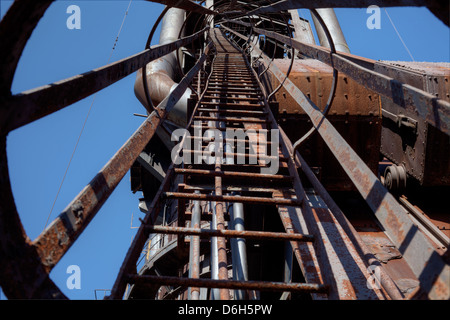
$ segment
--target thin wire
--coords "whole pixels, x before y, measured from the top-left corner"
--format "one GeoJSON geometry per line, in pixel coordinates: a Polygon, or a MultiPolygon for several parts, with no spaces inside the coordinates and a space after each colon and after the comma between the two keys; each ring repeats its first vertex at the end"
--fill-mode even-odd
{"type": "Polygon", "coordinates": [[[385,7],[384,9],[394,29],[402,43],[405,48],[410,56],[413,62],[415,60],[410,51],[406,45],[397,29],[394,24],[385,7]]]}
{"type": "MultiPolygon", "coordinates": [[[[45,224],[44,229],[45,230],[47,226],[55,205],[64,182],[70,166],[78,146],[81,137],[86,125],[87,121],[89,117],[94,103],[97,95],[95,92],[87,114],[85,118],[84,122],[78,137],[73,151],[70,158],[66,169],[59,187],[51,208],[50,212],[48,216],[45,224]]],[[[130,0],[126,11],[114,43],[112,48],[108,59],[107,64],[109,64],[110,60],[118,42],[119,37],[123,27],[124,23],[129,11],[130,5],[131,7],[132,0],[130,0]]]]}

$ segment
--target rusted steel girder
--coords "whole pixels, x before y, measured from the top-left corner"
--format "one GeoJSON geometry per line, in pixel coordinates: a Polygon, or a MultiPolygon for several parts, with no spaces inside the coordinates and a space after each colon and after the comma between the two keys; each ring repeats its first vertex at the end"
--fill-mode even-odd
{"type": "Polygon", "coordinates": [[[341,0],[337,1],[331,0],[319,0],[315,1],[303,0],[283,0],[272,4],[258,8],[247,13],[249,15],[253,15],[280,11],[285,10],[301,8],[313,9],[318,8],[366,8],[372,5],[376,5],[380,7],[398,7],[405,6],[420,7],[425,6],[443,22],[447,25],[449,25],[449,1],[429,0],[341,0]]]}
{"type": "MultiPolygon", "coordinates": [[[[303,200],[301,208],[278,207],[281,219],[287,232],[289,231],[288,227],[301,228],[297,223],[300,218],[305,222],[308,232],[315,237],[314,252],[304,246],[292,246],[303,250],[303,256],[297,254],[297,259],[302,259],[309,255],[317,257],[310,260],[312,264],[317,263],[313,266],[307,263],[314,270],[308,269],[308,272],[312,272],[310,279],[316,279],[321,277],[326,284],[330,287],[328,294],[328,299],[356,299],[359,297],[366,299],[382,299],[382,294],[377,290],[372,290],[366,286],[367,272],[363,257],[359,256],[354,244],[350,242],[348,236],[341,232],[338,224],[331,223],[333,226],[325,231],[323,229],[331,219],[322,217],[317,213],[317,209],[313,209],[308,200],[305,190],[298,174],[294,159],[290,157],[288,163],[288,169],[290,174],[293,178],[293,185],[296,198],[303,200]],[[297,216],[294,223],[290,216],[297,216]],[[295,212],[288,212],[293,208],[295,212]]],[[[291,144],[288,138],[280,133],[280,145],[282,152],[285,156],[289,156],[289,148],[291,144]]],[[[266,98],[264,98],[265,108],[272,122],[272,129],[278,129],[275,119],[266,98]]],[[[306,271],[304,262],[298,262],[305,272],[306,271]]],[[[289,200],[293,196],[288,196],[285,200],[289,200]]],[[[264,87],[261,84],[261,89],[265,91],[264,87]]],[[[283,81],[279,79],[280,83],[283,81]]]]}
{"type": "MultiPolygon", "coordinates": [[[[287,92],[291,94],[310,118],[313,124],[356,187],[383,226],[390,237],[401,252],[417,277],[421,280],[421,288],[428,293],[431,299],[448,299],[450,295],[450,289],[448,285],[450,278],[450,268],[441,256],[435,251],[433,246],[429,241],[418,229],[395,199],[385,188],[378,179],[342,137],[316,106],[312,104],[296,86],[287,78],[284,85],[287,92]]],[[[269,70],[280,82],[286,76],[272,63],[269,70]]],[[[270,62],[267,56],[263,55],[264,64],[268,66],[270,62]]]]}
{"type": "Polygon", "coordinates": [[[147,226],[146,228],[147,232],[152,233],[178,234],[185,235],[193,235],[203,237],[214,237],[237,238],[268,240],[278,240],[282,241],[286,240],[306,242],[314,242],[314,236],[296,233],[265,232],[261,231],[251,231],[225,230],[227,229],[220,230],[193,228],[174,227],[156,226],[147,226]]]}
{"type": "Polygon", "coordinates": [[[55,83],[14,95],[3,101],[0,100],[2,107],[0,110],[0,127],[1,133],[6,133],[19,127],[41,118],[76,102],[120,80],[141,68],[151,61],[167,54],[193,41],[203,35],[210,28],[206,28],[194,34],[170,43],[145,50],[137,54],[102,67],[55,83]]]}
{"type": "Polygon", "coordinates": [[[275,205],[282,204],[280,205],[301,206],[303,202],[295,199],[284,199],[268,198],[260,197],[240,196],[218,195],[196,194],[176,192],[167,192],[163,195],[168,198],[179,199],[185,199],[200,200],[220,202],[238,202],[256,204],[275,205]]]}
{"type": "MultiPolygon", "coordinates": [[[[450,103],[431,94],[408,84],[404,84],[386,75],[374,71],[374,66],[377,62],[373,60],[359,57],[354,55],[341,53],[335,54],[331,54],[329,49],[322,47],[299,42],[289,37],[275,32],[257,28],[252,28],[255,32],[291,45],[305,55],[318,60],[334,67],[367,88],[387,97],[403,108],[418,112],[419,116],[424,119],[430,124],[450,136],[450,103]]],[[[251,28],[251,24],[239,21],[232,21],[251,28]]],[[[387,65],[386,69],[390,69],[387,65]]]]}
{"type": "MultiPolygon", "coordinates": [[[[313,104],[290,80],[286,78],[285,74],[279,70],[277,66],[271,62],[267,55],[261,53],[263,64],[268,67],[274,76],[281,82],[285,79],[284,88],[297,102],[310,118],[312,123],[355,186],[363,197],[393,242],[399,249],[415,274],[419,279],[422,290],[427,293],[430,299],[450,299],[450,288],[448,284],[450,280],[450,268],[445,259],[435,251],[433,245],[418,229],[407,215],[404,210],[373,173],[324,116],[318,107],[313,104]]],[[[228,30],[236,34],[232,29],[228,30]]]]}
{"type": "MultiPolygon", "coordinates": [[[[160,187],[151,204],[149,212],[144,218],[141,225],[138,230],[128,251],[120,269],[110,295],[106,299],[120,299],[123,297],[126,287],[127,275],[136,270],[136,264],[142,249],[145,244],[148,234],[146,230],[146,226],[153,225],[154,221],[161,210],[160,203],[160,199],[164,193],[169,189],[174,167],[172,163],[166,173],[166,175],[160,187]]],[[[174,92],[178,91],[177,96],[181,97],[188,86],[188,82],[190,82],[195,74],[199,71],[200,66],[204,63],[212,47],[212,43],[208,43],[210,44],[205,48],[204,53],[199,59],[196,64],[188,73],[178,85],[174,92]]],[[[177,101],[172,100],[171,105],[173,106],[177,101]]],[[[188,124],[189,127],[191,125],[192,117],[188,124]]],[[[171,97],[170,96],[161,103],[162,104],[171,97]]],[[[202,98],[204,94],[201,95],[200,100],[202,98]]]]}
{"type": "MultiPolygon", "coordinates": [[[[391,299],[400,300],[404,299],[404,297],[393,281],[386,272],[378,260],[373,253],[371,253],[357,232],[348,220],[344,214],[324,187],[308,165],[298,151],[296,151],[295,156],[296,165],[303,171],[317,193],[325,203],[333,214],[333,215],[354,245],[360,256],[365,258],[368,265],[379,266],[380,282],[382,286],[390,297],[391,299]]],[[[287,146],[288,150],[292,155],[293,151],[293,146],[289,139],[282,129],[280,127],[280,133],[284,140],[287,141],[287,146]]]]}
{"type": "Polygon", "coordinates": [[[221,171],[197,169],[176,168],[175,171],[178,174],[192,175],[211,176],[232,177],[239,178],[258,179],[281,180],[292,181],[292,176],[266,174],[246,172],[221,171]]]}
{"type": "Polygon", "coordinates": [[[207,53],[212,46],[208,46],[204,54],[171,94],[163,100],[157,108],[158,114],[154,111],[144,122],[105,166],[68,206],[33,243],[36,248],[47,271],[51,270],[67,251],[93,218],[118,184],[155,133],[157,128],[163,121],[187,88],[189,83],[200,69],[206,59],[207,53]]]}
{"type": "Polygon", "coordinates": [[[256,281],[217,280],[207,279],[203,278],[197,279],[173,277],[167,276],[129,275],[127,281],[132,284],[161,284],[173,286],[183,286],[187,287],[191,286],[228,289],[241,289],[265,291],[286,291],[297,292],[320,293],[326,293],[328,289],[328,286],[319,284],[295,283],[272,282],[256,281]]]}

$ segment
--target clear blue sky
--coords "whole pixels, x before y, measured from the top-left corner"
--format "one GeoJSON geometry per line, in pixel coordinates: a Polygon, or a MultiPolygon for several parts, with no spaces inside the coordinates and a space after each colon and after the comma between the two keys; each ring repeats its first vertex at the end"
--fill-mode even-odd
{"type": "MultiPolygon", "coordinates": [[[[12,92],[16,93],[60,80],[105,65],[130,1],[56,1],[48,10],[31,37],[21,58],[13,83],[12,92]],[[81,9],[81,30],[70,30],[66,28],[67,13],[65,8],[76,3],[81,9]]],[[[56,113],[12,132],[8,136],[8,159],[14,197],[25,229],[30,238],[34,239],[42,232],[61,181],[93,97],[91,96],[56,113]]],[[[138,218],[144,215],[138,211],[139,194],[133,195],[130,190],[128,173],[109,199],[82,235],[51,273],[51,278],[70,299],[94,299],[94,289],[111,289],[136,229],[130,229],[132,213],[134,217],[133,226],[138,226],[138,218]],[[69,290],[66,286],[68,265],[78,265],[81,269],[81,289],[69,290]]],[[[132,114],[146,112],[134,96],[133,87],[135,78],[133,74],[97,94],[91,113],[76,153],[50,219],[54,219],[107,162],[144,120],[132,114]]],[[[450,30],[425,8],[389,8],[388,12],[416,61],[450,62],[450,30]]],[[[381,12],[381,30],[370,30],[365,26],[368,15],[365,9],[337,9],[336,13],[352,53],[377,60],[411,60],[383,10],[381,12]]],[[[133,0],[131,7],[112,57],[112,62],[143,50],[148,34],[164,6],[146,1],[133,0]]],[[[1,0],[2,17],[12,2],[1,0]]],[[[307,10],[300,10],[300,15],[309,20],[310,16],[307,10]]]]}

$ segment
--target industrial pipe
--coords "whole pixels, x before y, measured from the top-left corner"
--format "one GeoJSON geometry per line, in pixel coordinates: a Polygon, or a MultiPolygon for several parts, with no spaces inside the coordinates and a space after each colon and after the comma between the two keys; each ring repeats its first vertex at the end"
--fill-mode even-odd
{"type": "MultiPolygon", "coordinates": [[[[211,240],[211,256],[210,260],[211,264],[211,279],[214,280],[218,280],[219,278],[219,273],[218,252],[218,248],[217,237],[212,237],[211,240]]],[[[217,225],[215,207],[216,209],[216,203],[214,202],[209,202],[210,206],[212,210],[212,220],[210,229],[215,230],[217,225]]],[[[215,288],[211,290],[211,299],[214,300],[219,300],[220,298],[220,294],[219,289],[215,288]]]]}
{"type": "MultiPolygon", "coordinates": [[[[177,68],[177,57],[175,51],[148,64],[145,69],[150,98],[155,106],[157,105],[173,91],[177,85],[176,81],[179,76],[177,68]]],[[[177,40],[185,18],[185,11],[177,8],[171,8],[166,13],[162,21],[159,43],[161,45],[172,42],[177,40]]],[[[178,126],[182,127],[186,127],[187,105],[187,101],[192,92],[189,87],[168,115],[168,120],[178,126]]],[[[138,70],[134,88],[135,94],[139,101],[142,103],[149,113],[153,111],[147,102],[143,85],[142,76],[142,70],[138,70]]]]}
{"type": "MultiPolygon", "coordinates": [[[[200,277],[200,237],[194,235],[190,237],[190,244],[189,267],[189,278],[194,278],[196,279],[200,277]]],[[[200,201],[195,200],[193,204],[191,223],[192,227],[199,229],[201,222],[201,210],[200,201]]],[[[189,287],[188,292],[188,296],[190,300],[199,300],[200,293],[200,289],[197,287],[189,287]]],[[[195,193],[200,193],[196,189],[195,193]]]]}
{"type": "MultiPolygon", "coordinates": [[[[243,238],[230,238],[232,258],[233,272],[233,280],[242,281],[248,281],[248,270],[247,263],[246,244],[246,240],[243,238]]],[[[230,229],[240,231],[245,231],[244,222],[244,209],[242,203],[235,202],[231,205],[230,210],[230,229]]],[[[244,290],[235,290],[235,300],[243,300],[247,298],[244,290]]]]}
{"type": "MultiPolygon", "coordinates": [[[[332,37],[336,50],[341,52],[350,53],[350,51],[336,15],[334,9],[330,8],[324,8],[322,9],[316,9],[317,13],[320,15],[327,27],[332,37]]],[[[320,44],[320,45],[325,47],[330,48],[330,44],[329,43],[325,32],[317,18],[312,13],[312,17],[317,34],[320,44]]]]}

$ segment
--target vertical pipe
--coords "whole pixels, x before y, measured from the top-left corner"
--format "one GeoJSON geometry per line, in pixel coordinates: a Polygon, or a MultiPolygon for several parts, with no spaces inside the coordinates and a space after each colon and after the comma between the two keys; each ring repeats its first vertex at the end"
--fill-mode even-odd
{"type": "Polygon", "coordinates": [[[287,241],[285,244],[285,264],[284,277],[283,281],[287,283],[292,281],[292,272],[293,254],[292,247],[290,243],[290,242],[287,241]]]}
{"type": "MultiPolygon", "coordinates": [[[[211,255],[210,253],[211,259],[210,257],[211,265],[211,279],[216,280],[220,279],[219,278],[218,273],[219,268],[218,265],[218,256],[217,237],[212,237],[211,240],[211,255]]],[[[215,230],[217,225],[216,216],[215,202],[210,202],[210,207],[212,211],[212,220],[210,229],[215,230]]],[[[217,300],[220,298],[219,289],[215,288],[211,289],[211,299],[213,300],[217,300]]]]}
{"type": "MultiPolygon", "coordinates": [[[[214,0],[206,0],[206,4],[205,2],[206,8],[207,8],[211,10],[214,10],[214,0]]],[[[210,27],[213,28],[214,28],[214,17],[206,16],[206,18],[211,18],[210,27]]]]}
{"type": "MultiPolygon", "coordinates": [[[[245,239],[241,238],[230,238],[232,256],[233,268],[233,280],[242,281],[248,281],[247,255],[246,254],[246,243],[245,239]]],[[[244,211],[242,203],[233,203],[230,209],[230,229],[240,231],[245,231],[244,222],[244,211]]],[[[245,290],[235,290],[235,300],[243,300],[247,298],[245,290]]]]}
{"type": "MultiPolygon", "coordinates": [[[[285,262],[284,269],[283,282],[288,283],[292,282],[292,277],[293,257],[293,252],[291,243],[288,241],[285,242],[285,246],[284,257],[285,255],[284,262],[285,262]]],[[[284,292],[282,295],[280,300],[287,300],[290,295],[290,292],[284,292]]]]}
{"type": "MultiPolygon", "coordinates": [[[[332,38],[335,45],[336,50],[341,52],[350,53],[350,50],[348,46],[341,28],[335,13],[334,9],[330,8],[323,8],[321,9],[316,9],[318,13],[321,17],[325,23],[330,33],[332,38]]],[[[312,16],[316,31],[319,39],[320,45],[326,47],[330,48],[325,32],[319,22],[312,13],[312,16]]]]}
{"type": "MultiPolygon", "coordinates": [[[[143,75],[141,69],[137,72],[134,88],[135,94],[138,99],[150,113],[153,111],[147,103],[144,89],[142,81],[142,76],[146,77],[148,84],[149,93],[154,105],[157,105],[173,91],[178,86],[176,82],[180,76],[177,65],[177,56],[175,51],[172,52],[149,63],[145,68],[145,74],[143,75]]],[[[185,17],[185,10],[176,8],[170,8],[162,20],[159,43],[160,45],[169,43],[178,40],[178,36],[183,25],[185,17]]],[[[177,125],[184,128],[186,125],[187,102],[192,92],[189,87],[168,115],[168,119],[177,125]]],[[[158,129],[157,133],[163,135],[163,133],[158,129]]],[[[170,143],[166,145],[170,147],[170,143]]],[[[166,143],[168,141],[162,140],[166,143]]]]}
{"type": "MultiPolygon", "coordinates": [[[[199,279],[200,274],[200,236],[191,236],[190,243],[189,271],[189,278],[199,279]]],[[[191,223],[191,227],[198,229],[200,228],[201,214],[201,210],[200,201],[196,200],[193,207],[192,214],[191,223]]],[[[188,292],[188,296],[190,300],[199,300],[200,289],[197,287],[189,287],[188,292]]],[[[200,193],[197,189],[194,193],[198,194],[200,193]]]]}

